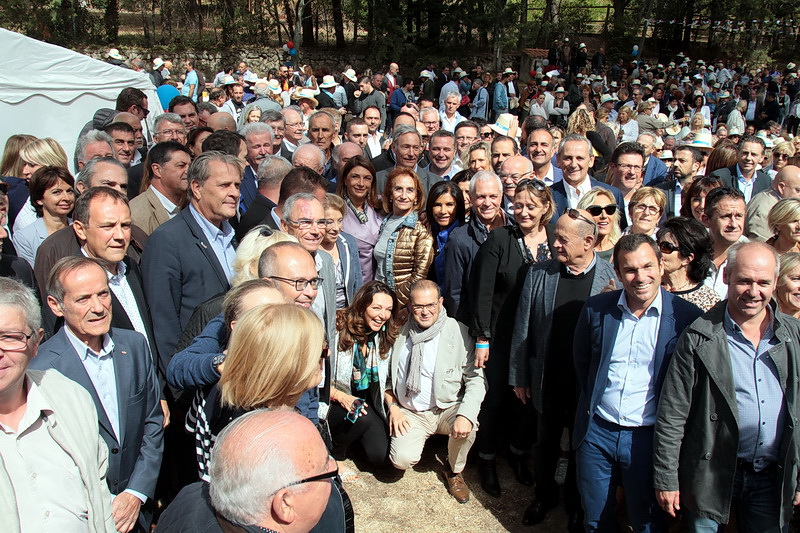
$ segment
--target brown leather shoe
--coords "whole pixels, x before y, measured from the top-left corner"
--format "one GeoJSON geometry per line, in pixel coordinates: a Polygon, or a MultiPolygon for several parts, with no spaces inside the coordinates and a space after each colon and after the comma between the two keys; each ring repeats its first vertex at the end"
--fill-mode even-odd
{"type": "Polygon", "coordinates": [[[446,470],[445,474],[447,481],[449,493],[460,503],[465,503],[469,501],[470,497],[470,490],[465,482],[461,473],[454,474],[447,469],[446,470]]]}

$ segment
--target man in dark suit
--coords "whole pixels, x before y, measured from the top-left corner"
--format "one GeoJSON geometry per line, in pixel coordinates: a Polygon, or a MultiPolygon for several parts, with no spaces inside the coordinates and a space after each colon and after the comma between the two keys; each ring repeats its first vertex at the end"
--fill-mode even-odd
{"type": "Polygon", "coordinates": [[[202,154],[193,161],[188,173],[190,196],[190,205],[169,221],[158,227],[149,238],[141,262],[145,296],[150,303],[157,349],[166,367],[174,351],[174,347],[196,306],[211,297],[229,289],[233,272],[231,268],[235,255],[234,231],[228,221],[237,214],[240,195],[239,189],[244,165],[234,156],[213,151],[202,154]]]}
{"type": "Polygon", "coordinates": [[[702,164],[703,158],[702,153],[696,148],[686,145],[677,147],[674,151],[675,160],[668,175],[662,180],[649,184],[665,192],[667,200],[663,219],[679,216],[683,198],[683,194],[687,191],[702,164]]]}
{"type": "Polygon", "coordinates": [[[292,167],[291,163],[279,156],[266,155],[258,166],[258,188],[257,193],[246,213],[243,214],[236,229],[236,239],[240,241],[252,228],[258,225],[270,222],[272,210],[278,205],[281,183],[292,167]]]}
{"type": "MultiPolygon", "coordinates": [[[[596,259],[594,251],[597,230],[588,212],[580,211],[585,219],[561,215],[556,224],[555,231],[557,256],[551,260],[533,265],[528,271],[517,308],[517,318],[511,342],[509,381],[522,403],[532,402],[536,412],[537,439],[533,449],[534,471],[536,482],[535,498],[523,514],[523,525],[534,525],[543,521],[548,511],[557,505],[559,492],[554,478],[561,451],[560,445],[564,426],[572,430],[575,414],[575,375],[570,358],[563,355],[572,352],[574,333],[580,310],[587,299],[607,288],[616,277],[610,262],[596,259]]],[[[582,515],[575,477],[575,460],[571,455],[564,490],[565,509],[570,517],[568,527],[570,532],[583,530],[582,515]]]]}
{"type": "Polygon", "coordinates": [[[763,140],[754,136],[743,136],[739,143],[737,153],[738,160],[737,164],[730,167],[719,169],[711,174],[720,178],[725,186],[738,190],[744,195],[746,204],[755,195],[770,188],[772,181],[768,174],[757,169],[757,165],[761,164],[766,147],[763,140]]]}
{"type": "Polygon", "coordinates": [[[653,156],[655,137],[652,133],[647,132],[639,135],[636,142],[640,144],[644,147],[644,165],[642,185],[650,185],[654,182],[658,182],[666,177],[668,170],[665,164],[658,158],[653,156]]]}
{"type": "Polygon", "coordinates": [[[622,236],[614,250],[615,271],[623,287],[622,291],[607,292],[589,298],[582,311],[575,330],[573,355],[578,387],[578,398],[572,444],[576,451],[577,482],[583,505],[587,530],[613,530],[616,526],[616,488],[620,483],[625,489],[629,519],[635,531],[664,530],[664,515],[656,502],[653,487],[653,431],[661,385],[678,338],[682,331],[703,313],[696,306],[660,288],[663,271],[661,254],[654,240],[642,233],[622,236]]]}
{"type": "Polygon", "coordinates": [[[557,159],[563,174],[563,179],[554,183],[551,187],[551,192],[556,205],[556,211],[558,215],[562,214],[569,208],[576,208],[581,196],[594,187],[600,187],[610,190],[613,194],[618,207],[624,218],[624,203],[621,193],[617,188],[591,178],[588,172],[595,162],[592,154],[590,141],[584,137],[576,134],[572,134],[565,137],[559,148],[557,159]]]}
{"type": "Polygon", "coordinates": [[[30,367],[41,370],[53,368],[84,387],[92,396],[98,414],[100,434],[109,449],[108,487],[114,496],[112,511],[116,529],[122,533],[132,531],[149,532],[154,504],[153,498],[163,452],[163,414],[159,403],[161,396],[155,368],[145,339],[140,333],[111,328],[111,295],[105,270],[95,259],[78,256],[63,258],[55,266],[49,279],[47,304],[54,313],[64,319],[65,326],[53,337],[41,346],[30,367]]]}
{"type": "MultiPolygon", "coordinates": [[[[390,149],[395,163],[394,168],[401,167],[413,170],[419,178],[426,195],[435,182],[442,181],[441,177],[430,172],[425,168],[421,168],[418,164],[420,155],[422,151],[422,139],[420,134],[415,128],[405,125],[398,125],[394,128],[392,145],[390,149]]],[[[388,174],[393,168],[380,171],[376,174],[378,191],[382,193],[388,174]]]]}
{"type": "Polygon", "coordinates": [[[240,212],[245,214],[257,196],[258,183],[258,172],[259,166],[264,157],[273,153],[273,131],[270,125],[260,122],[246,124],[241,128],[240,133],[245,139],[247,148],[246,165],[241,185],[240,212]]]}

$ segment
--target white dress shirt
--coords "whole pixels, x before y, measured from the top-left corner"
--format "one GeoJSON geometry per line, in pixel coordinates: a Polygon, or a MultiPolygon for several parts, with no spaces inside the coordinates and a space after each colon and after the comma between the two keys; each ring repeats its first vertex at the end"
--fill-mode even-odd
{"type": "Polygon", "coordinates": [[[407,339],[404,352],[398,355],[397,395],[399,403],[406,409],[417,412],[430,411],[436,407],[436,401],[433,380],[440,336],[436,336],[423,344],[423,358],[420,376],[420,392],[412,395],[407,392],[406,387],[408,376],[408,367],[412,349],[412,344],[410,335],[407,339]]]}
{"type": "Polygon", "coordinates": [[[170,200],[164,195],[151,185],[150,184],[150,188],[169,215],[170,219],[174,217],[179,211],[179,207],[170,200]]]}
{"type": "Polygon", "coordinates": [[[566,192],[568,207],[573,209],[577,208],[580,198],[592,188],[590,179],[587,175],[582,183],[575,187],[571,185],[564,179],[564,184],[566,192]]]}

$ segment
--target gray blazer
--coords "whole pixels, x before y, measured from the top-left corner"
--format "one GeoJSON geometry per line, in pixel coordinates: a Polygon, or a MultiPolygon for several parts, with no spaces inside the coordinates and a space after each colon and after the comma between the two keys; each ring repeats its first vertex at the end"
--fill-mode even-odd
{"type": "Polygon", "coordinates": [[[354,302],[355,295],[357,291],[363,284],[363,278],[356,241],[352,235],[343,232],[339,234],[336,243],[344,276],[345,292],[347,300],[347,304],[350,305],[354,302]]]}
{"type": "MultiPolygon", "coordinates": [[[[517,312],[517,318],[512,337],[509,367],[509,385],[521,387],[530,387],[533,405],[539,412],[543,412],[543,402],[544,366],[550,346],[550,333],[552,326],[552,316],[560,275],[561,263],[555,259],[535,264],[528,271],[520,296],[517,312]]],[[[589,296],[597,295],[612,279],[617,280],[612,265],[606,261],[597,258],[594,276],[589,296]]]]}
{"type": "MultiPolygon", "coordinates": [[[[728,523],[737,461],[738,433],[738,408],[723,319],[727,303],[726,299],[695,321],[680,336],[663,385],[654,435],[654,489],[681,492],[681,504],[700,516],[707,517],[721,523],[728,523]]],[[[797,348],[800,337],[800,321],[777,311],[773,300],[774,334],[778,341],[768,352],[775,364],[784,394],[786,411],[779,453],[773,500],[782,507],[781,527],[790,521],[793,512],[792,499],[800,481],[799,471],[798,426],[800,422],[800,355],[797,348]]]]}
{"type": "MultiPolygon", "coordinates": [[[[119,426],[120,437],[115,434],[95,388],[78,355],[62,328],[39,348],[37,356],[31,360],[30,368],[42,370],[53,368],[85,388],[93,399],[99,422],[99,431],[110,452],[107,480],[111,493],[116,495],[129,488],[148,497],[151,504],[161,464],[163,448],[163,414],[160,403],[161,395],[155,367],[148,348],[146,338],[137,332],[113,328],[108,332],[114,342],[113,360],[118,394],[119,426]]],[[[150,517],[144,507],[139,519],[139,524],[149,531],[150,517]]]]}

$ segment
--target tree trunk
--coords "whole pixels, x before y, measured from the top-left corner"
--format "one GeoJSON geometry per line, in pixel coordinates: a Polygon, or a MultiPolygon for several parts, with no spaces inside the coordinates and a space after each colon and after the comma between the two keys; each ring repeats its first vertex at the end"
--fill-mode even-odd
{"type": "Polygon", "coordinates": [[[104,22],[107,42],[114,43],[118,40],[119,22],[119,5],[118,0],[107,0],[104,16],[104,22]]]}
{"type": "Polygon", "coordinates": [[[336,47],[338,49],[344,48],[345,44],[345,40],[343,23],[342,2],[341,0],[331,0],[332,10],[336,47]]]}
{"type": "Polygon", "coordinates": [[[372,45],[375,41],[375,34],[374,11],[374,0],[367,0],[367,20],[366,24],[367,34],[367,44],[372,45]]]}

